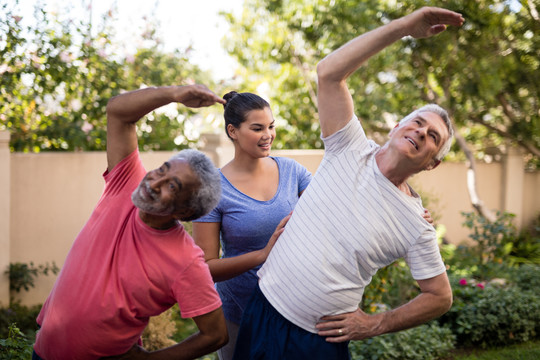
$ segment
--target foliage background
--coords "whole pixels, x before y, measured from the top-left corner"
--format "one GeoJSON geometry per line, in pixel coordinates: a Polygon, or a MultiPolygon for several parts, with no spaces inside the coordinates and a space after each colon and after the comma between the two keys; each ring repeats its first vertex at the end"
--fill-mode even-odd
{"type": "Polygon", "coordinates": [[[270,96],[275,115],[282,120],[278,137],[278,148],[320,148],[316,107],[316,82],[315,65],[317,61],[354,37],[426,5],[445,7],[463,14],[467,21],[461,29],[450,28],[444,33],[434,38],[418,40],[405,38],[371,59],[348,82],[353,92],[356,112],[371,136],[383,141],[387,132],[395,122],[421,103],[434,102],[450,110],[456,125],[479,159],[496,160],[506,146],[520,146],[532,167],[537,167],[540,153],[539,86],[540,82],[539,2],[487,0],[474,1],[454,0],[449,1],[387,0],[383,1],[317,0],[247,0],[241,18],[227,13],[234,35],[226,39],[225,44],[228,50],[242,64],[241,77],[246,80],[244,86],[252,89],[263,88],[270,96]]]}
{"type": "MultiPolygon", "coordinates": [[[[165,51],[157,32],[160,23],[152,18],[140,35],[142,41],[134,54],[127,54],[122,44],[114,43],[114,6],[97,25],[78,19],[65,21],[36,7],[33,21],[23,27],[17,8],[19,1],[0,0],[0,129],[9,129],[12,134],[11,147],[13,151],[37,152],[46,151],[104,150],[105,105],[109,98],[123,91],[141,87],[201,82],[220,94],[232,90],[257,92],[270,100],[278,125],[275,148],[321,148],[316,107],[316,65],[319,60],[350,39],[425,5],[442,6],[463,13],[467,23],[460,29],[450,28],[439,36],[418,41],[407,37],[376,56],[350,79],[357,113],[371,137],[381,142],[396,121],[422,103],[435,102],[450,110],[460,134],[478,159],[496,162],[509,146],[519,146],[530,168],[538,168],[540,152],[540,55],[540,21],[538,0],[421,1],[369,0],[245,0],[242,14],[222,13],[232,27],[223,40],[223,46],[239,63],[235,78],[229,81],[216,83],[209,74],[190,61],[190,48],[165,51]]],[[[194,113],[185,108],[171,107],[160,112],[155,112],[140,123],[141,146],[146,150],[170,150],[194,145],[202,131],[221,131],[221,109],[215,107],[194,113]]],[[[453,157],[464,158],[462,150],[455,144],[453,157]]]]}

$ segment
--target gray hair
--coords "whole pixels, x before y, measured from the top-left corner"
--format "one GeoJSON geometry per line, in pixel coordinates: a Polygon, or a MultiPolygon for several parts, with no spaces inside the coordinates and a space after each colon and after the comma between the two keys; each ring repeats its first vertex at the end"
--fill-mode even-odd
{"type": "Polygon", "coordinates": [[[436,114],[440,116],[443,120],[448,130],[449,135],[448,138],[442,146],[438,153],[435,157],[436,160],[442,160],[449,151],[450,150],[454,134],[451,122],[448,114],[446,110],[436,104],[428,104],[412,112],[405,117],[400,121],[400,124],[407,122],[415,118],[419,113],[426,112],[431,112],[436,114]]]}
{"type": "Polygon", "coordinates": [[[182,150],[171,157],[170,160],[179,159],[187,161],[190,167],[200,181],[200,186],[197,192],[193,193],[187,205],[194,213],[191,217],[180,219],[183,221],[192,221],[209,213],[219,202],[221,195],[221,181],[219,172],[210,159],[206,155],[199,151],[191,149],[182,150]]]}

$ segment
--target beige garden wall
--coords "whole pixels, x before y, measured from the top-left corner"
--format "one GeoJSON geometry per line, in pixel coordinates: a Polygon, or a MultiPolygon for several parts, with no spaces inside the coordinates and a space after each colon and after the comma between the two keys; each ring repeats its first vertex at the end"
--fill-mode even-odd
{"type": "MultiPolygon", "coordinates": [[[[6,306],[9,300],[9,283],[4,271],[10,263],[17,262],[40,264],[55,262],[58,266],[62,265],[73,241],[89,216],[101,194],[104,184],[102,176],[106,166],[106,156],[104,152],[22,154],[6,151],[5,133],[0,133],[0,267],[2,271],[0,283],[0,306],[6,306]],[[2,136],[4,136],[4,148],[1,147],[2,136]]],[[[438,222],[446,226],[448,240],[454,244],[467,240],[467,229],[463,228],[461,211],[472,211],[466,185],[466,168],[464,164],[454,163],[443,163],[437,170],[416,175],[411,182],[428,201],[428,207],[438,218],[438,222]]],[[[505,210],[508,205],[518,214],[517,225],[528,224],[540,211],[540,172],[524,173],[522,163],[516,178],[514,167],[508,175],[507,164],[496,163],[492,164],[478,164],[478,193],[490,209],[505,210]]],[[[220,135],[205,135],[201,147],[213,160],[217,166],[222,166],[233,157],[232,147],[227,139],[220,135]]],[[[15,296],[25,304],[43,303],[53,285],[55,276],[43,276],[38,278],[35,288],[15,296]]],[[[272,155],[293,157],[314,173],[320,162],[323,154],[323,150],[293,150],[289,151],[274,151],[272,155]]],[[[143,162],[147,169],[155,168],[170,156],[172,152],[141,153],[143,162]]]]}

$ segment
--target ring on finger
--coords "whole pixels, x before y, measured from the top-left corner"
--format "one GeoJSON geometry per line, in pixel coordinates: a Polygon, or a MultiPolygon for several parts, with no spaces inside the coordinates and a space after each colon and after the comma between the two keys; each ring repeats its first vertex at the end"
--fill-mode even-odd
{"type": "Polygon", "coordinates": [[[341,335],[343,334],[343,330],[342,329],[338,329],[338,334],[341,335]]]}

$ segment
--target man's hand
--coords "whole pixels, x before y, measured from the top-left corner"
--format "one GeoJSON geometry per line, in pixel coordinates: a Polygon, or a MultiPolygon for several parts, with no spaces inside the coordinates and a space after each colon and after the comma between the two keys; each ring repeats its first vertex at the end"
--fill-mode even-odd
{"type": "Polygon", "coordinates": [[[178,87],[179,92],[176,96],[176,101],[181,103],[189,107],[196,108],[210,106],[216,103],[226,104],[226,101],[218,96],[206,87],[205,85],[196,84],[192,85],[182,86],[178,87]]]}
{"type": "Polygon", "coordinates": [[[400,19],[404,22],[408,35],[409,35],[415,38],[426,38],[440,33],[445,30],[447,25],[460,26],[464,23],[464,19],[461,14],[445,9],[433,7],[424,7],[400,19]]]}
{"type": "Polygon", "coordinates": [[[429,224],[433,225],[434,221],[429,210],[425,209],[424,210],[424,214],[422,216],[429,224]]]}
{"type": "Polygon", "coordinates": [[[369,315],[358,308],[356,311],[332,316],[324,316],[316,326],[319,335],[325,337],[327,342],[342,342],[350,340],[360,340],[378,335],[376,331],[381,320],[379,315],[369,315]]]}

